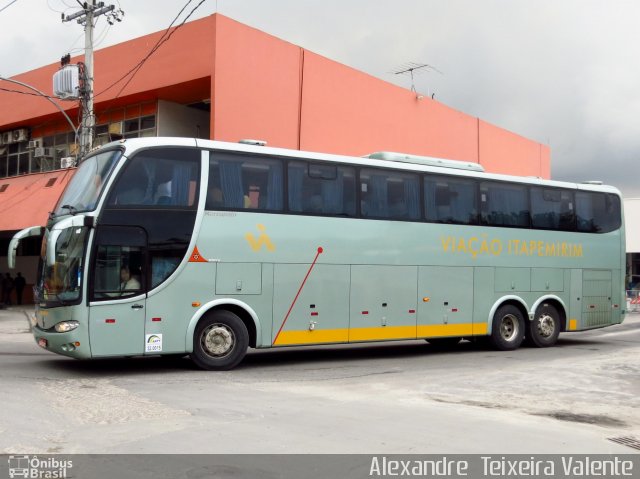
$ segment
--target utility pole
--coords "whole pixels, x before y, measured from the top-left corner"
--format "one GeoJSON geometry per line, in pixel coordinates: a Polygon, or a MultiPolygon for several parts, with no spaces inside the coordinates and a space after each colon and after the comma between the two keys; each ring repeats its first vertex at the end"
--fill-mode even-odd
{"type": "Polygon", "coordinates": [[[105,5],[105,2],[92,0],[82,3],[77,0],[82,9],[74,14],[66,15],[62,14],[62,22],[68,22],[74,20],[79,24],[83,25],[85,30],[85,54],[84,69],[79,70],[84,74],[81,74],[81,102],[82,120],[80,128],[80,156],[87,154],[92,148],[95,123],[93,82],[94,78],[93,43],[94,20],[100,16],[107,14],[107,21],[112,25],[114,20],[120,22],[124,13],[121,9],[114,13],[115,5],[105,5]]]}

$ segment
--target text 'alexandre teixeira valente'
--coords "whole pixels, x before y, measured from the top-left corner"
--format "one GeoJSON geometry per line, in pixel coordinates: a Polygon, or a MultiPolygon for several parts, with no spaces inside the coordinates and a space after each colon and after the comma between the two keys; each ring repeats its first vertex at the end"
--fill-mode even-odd
{"type": "MultiPolygon", "coordinates": [[[[482,472],[484,476],[491,477],[555,476],[581,476],[624,477],[633,475],[634,462],[630,460],[623,460],[617,457],[602,459],[592,458],[588,456],[581,457],[561,456],[551,459],[539,459],[532,457],[525,459],[510,459],[503,456],[496,458],[489,456],[480,456],[482,472]]],[[[430,476],[455,477],[468,476],[472,468],[469,460],[459,460],[449,459],[445,456],[439,459],[419,460],[401,460],[374,456],[371,463],[369,476],[430,476]]]]}

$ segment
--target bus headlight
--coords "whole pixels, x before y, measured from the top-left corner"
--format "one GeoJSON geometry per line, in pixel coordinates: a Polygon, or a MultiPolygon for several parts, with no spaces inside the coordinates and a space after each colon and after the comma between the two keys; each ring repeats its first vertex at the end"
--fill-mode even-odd
{"type": "Polygon", "coordinates": [[[55,331],[60,333],[67,332],[71,331],[75,329],[79,326],[79,322],[77,321],[62,321],[64,322],[57,323],[54,328],[55,328],[55,331]]]}

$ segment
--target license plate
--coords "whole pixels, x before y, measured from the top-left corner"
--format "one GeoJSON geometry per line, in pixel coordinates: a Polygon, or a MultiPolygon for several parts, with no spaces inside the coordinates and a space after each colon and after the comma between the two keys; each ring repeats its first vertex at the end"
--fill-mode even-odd
{"type": "Polygon", "coordinates": [[[48,343],[47,339],[43,338],[39,338],[37,344],[41,347],[43,348],[47,348],[48,343]]]}

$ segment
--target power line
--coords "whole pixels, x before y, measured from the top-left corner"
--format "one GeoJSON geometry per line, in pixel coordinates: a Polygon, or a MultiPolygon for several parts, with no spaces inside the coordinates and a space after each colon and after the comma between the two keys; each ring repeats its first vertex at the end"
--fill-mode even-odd
{"type": "Polygon", "coordinates": [[[84,3],[76,0],[81,9],[69,15],[62,14],[62,21],[67,22],[75,20],[85,28],[85,55],[84,62],[79,70],[81,71],[80,79],[81,105],[80,112],[82,116],[80,140],[80,155],[86,154],[92,147],[95,122],[93,80],[94,34],[94,28],[100,16],[104,15],[111,26],[115,21],[120,22],[124,14],[122,10],[115,11],[115,5],[106,5],[102,0],[98,3],[94,0],[84,3]]]}
{"type": "Polygon", "coordinates": [[[42,97],[52,100],[57,100],[57,98],[56,97],[52,97],[48,95],[28,92],[17,90],[4,88],[0,87],[0,91],[25,95],[31,96],[42,97]]]}
{"type": "MultiPolygon", "coordinates": [[[[38,89],[26,83],[13,79],[0,76],[0,80],[16,84],[33,91],[36,94],[44,98],[50,102],[63,115],[70,125],[77,138],[79,132],[64,110],[60,106],[59,104],[50,97],[38,89]]],[[[22,92],[16,91],[18,93],[26,93],[22,92]]]]}
{"type": "Polygon", "coordinates": [[[2,8],[1,7],[0,12],[4,11],[6,9],[13,4],[17,2],[17,0],[12,0],[11,2],[2,8]]]}
{"type": "Polygon", "coordinates": [[[95,95],[96,97],[108,91],[124,80],[129,77],[126,82],[118,92],[114,98],[118,98],[120,95],[142,67],[147,60],[181,27],[182,27],[193,14],[206,0],[201,0],[189,13],[179,25],[177,25],[172,31],[171,29],[182,13],[189,5],[194,0],[188,0],[156,43],[146,55],[133,67],[117,80],[100,92],[95,95]]]}

